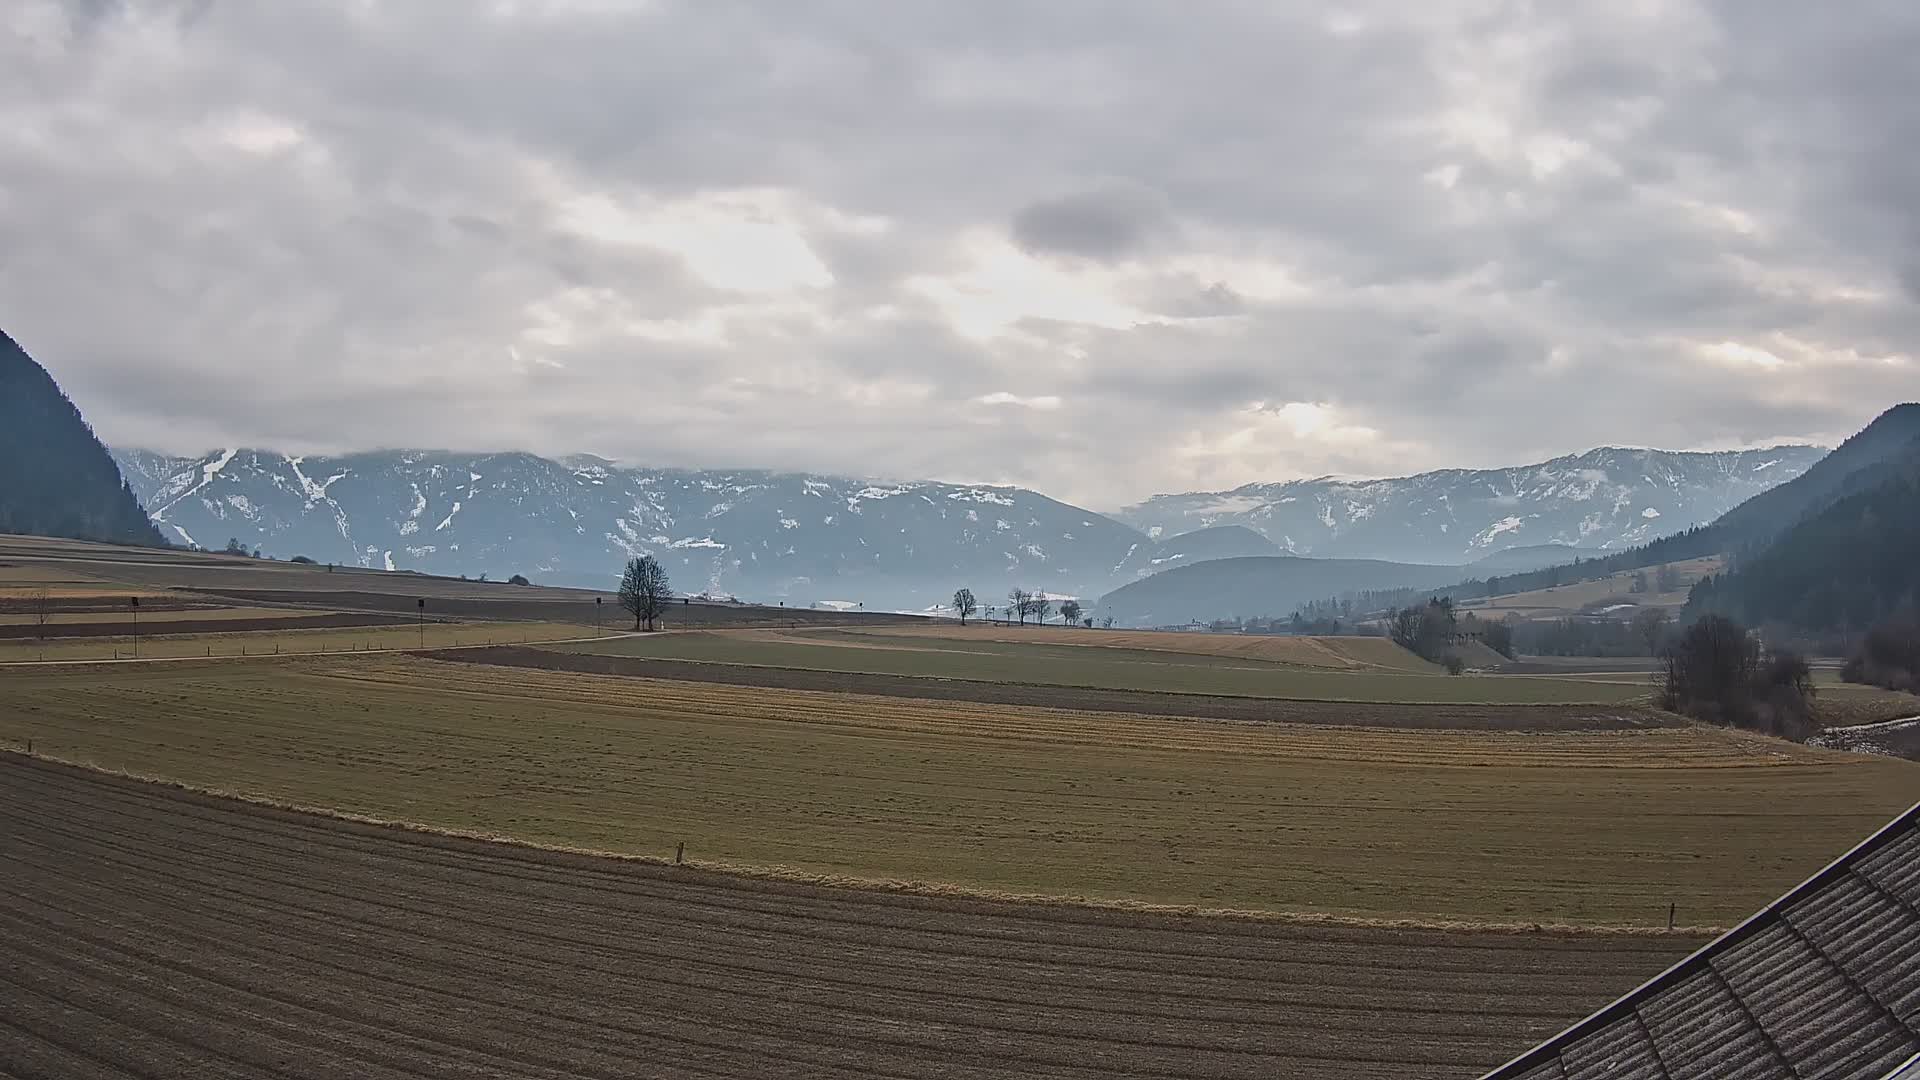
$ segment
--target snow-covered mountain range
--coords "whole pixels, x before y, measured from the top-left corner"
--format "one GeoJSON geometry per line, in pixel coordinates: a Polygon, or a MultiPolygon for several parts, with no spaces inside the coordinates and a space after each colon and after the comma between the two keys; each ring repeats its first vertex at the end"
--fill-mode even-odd
{"type": "Polygon", "coordinates": [[[962,584],[992,604],[1012,585],[1089,598],[1170,567],[1227,557],[1282,553],[1463,565],[1511,547],[1558,544],[1596,550],[1630,546],[1711,520],[1742,499],[1802,473],[1824,451],[1784,445],[1763,451],[1697,453],[1604,449],[1517,469],[1443,471],[1366,483],[1326,479],[1252,485],[1226,492],[1156,496],[1111,518],[1021,488],[928,482],[886,483],[814,474],[630,468],[585,455],[557,461],[532,455],[393,451],[334,457],[300,457],[259,450],[224,450],[194,459],[115,450],[126,478],[169,540],[218,550],[231,539],[279,557],[452,575],[525,575],[539,583],[611,588],[626,557],[649,552],[665,562],[675,589],[797,604],[856,600],[870,607],[920,608],[941,602],[962,584]]]}
{"type": "Polygon", "coordinates": [[[477,455],[397,450],[324,459],[236,449],[188,460],[133,450],[116,454],[133,488],[171,541],[219,550],[231,539],[283,558],[301,554],[321,562],[501,579],[518,572],[539,583],[612,587],[627,557],[647,552],[663,560],[675,589],[797,604],[844,600],[889,607],[926,607],[967,584],[988,604],[1013,585],[1071,594],[1103,587],[1143,537],[1106,517],[1019,488],[931,483],[883,484],[841,477],[759,472],[632,469],[585,455],[558,461],[522,453],[477,455]]]}
{"type": "Polygon", "coordinates": [[[1533,465],[1489,470],[1442,470],[1402,478],[1364,481],[1325,478],[1246,485],[1229,491],[1158,495],[1112,515],[1156,538],[1210,526],[1238,525],[1255,530],[1288,554],[1446,564],[1470,563],[1504,548],[1550,544],[1602,550],[1632,547],[1709,522],[1749,497],[1798,476],[1827,453],[1822,447],[1783,445],[1762,450],[1695,452],[1602,448],[1533,465]]]}

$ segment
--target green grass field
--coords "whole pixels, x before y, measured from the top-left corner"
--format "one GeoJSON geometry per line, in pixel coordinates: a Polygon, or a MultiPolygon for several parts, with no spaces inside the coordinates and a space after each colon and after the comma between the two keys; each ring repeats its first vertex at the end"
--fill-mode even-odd
{"type": "Polygon", "coordinates": [[[605,655],[640,656],[761,666],[999,682],[1098,687],[1127,690],[1218,694],[1303,700],[1478,704],[1602,704],[1646,700],[1648,684],[1539,677],[1416,674],[1382,670],[1347,671],[1273,663],[1241,657],[1177,653],[1158,649],[1093,648],[1046,643],[1047,631],[1035,630],[1031,642],[1011,642],[937,637],[924,633],[901,637],[825,631],[783,635],[764,633],[675,633],[553,646],[561,650],[605,655]]]}
{"type": "Polygon", "coordinates": [[[1728,924],[1752,911],[1920,796],[1920,765],[1819,751],[1737,733],[1693,728],[1551,734],[1378,730],[1194,721],[603,677],[377,657],[0,670],[0,739],[46,755],[269,799],[553,844],[666,857],[683,841],[693,860],[864,880],[909,881],[989,891],[1230,908],[1487,921],[1663,924],[1670,901],[1683,924],[1728,924]]]}

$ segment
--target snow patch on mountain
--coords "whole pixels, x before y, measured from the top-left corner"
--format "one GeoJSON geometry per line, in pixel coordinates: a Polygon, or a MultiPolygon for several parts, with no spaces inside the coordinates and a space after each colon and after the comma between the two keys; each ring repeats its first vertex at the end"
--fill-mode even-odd
{"type": "Polygon", "coordinates": [[[1207,526],[1233,524],[1255,529],[1288,553],[1325,557],[1369,558],[1439,565],[1470,561],[1493,547],[1558,544],[1605,550],[1630,547],[1710,521],[1751,496],[1801,474],[1825,452],[1814,446],[1779,446],[1749,451],[1689,452],[1604,448],[1517,468],[1437,471],[1381,480],[1355,481],[1329,477],[1247,485],[1228,491],[1155,496],[1113,515],[1156,538],[1207,526]]]}

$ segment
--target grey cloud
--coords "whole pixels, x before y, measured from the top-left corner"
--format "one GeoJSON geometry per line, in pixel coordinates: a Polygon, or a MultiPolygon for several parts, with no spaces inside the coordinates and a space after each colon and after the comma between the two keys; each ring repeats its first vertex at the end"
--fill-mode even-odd
{"type": "Polygon", "coordinates": [[[1113,184],[1031,203],[1014,214],[1011,225],[1014,238],[1023,249],[1036,254],[1063,254],[1101,260],[1112,260],[1141,253],[1151,242],[1171,228],[1171,216],[1160,194],[1139,185],[1113,184]]]}
{"type": "Polygon", "coordinates": [[[1335,34],[1318,6],[747,2],[486,6],[451,0],[368,6],[24,0],[23,33],[0,39],[0,320],[64,381],[108,438],[187,451],[236,440],[321,449],[410,444],[589,452],[658,464],[786,466],[1019,482],[1106,505],[1203,483],[1509,461],[1606,442],[1681,446],[1844,435],[1915,384],[1920,343],[1919,94],[1920,11],[1907,4],[1677,3],[1630,13],[1603,6],[1354,5],[1365,28],[1335,34]],[[559,204],[582,193],[647,207],[741,191],[782,193],[803,208],[793,227],[833,280],[772,301],[717,286],[676,254],[580,229],[559,204]],[[1138,326],[1077,296],[993,334],[948,318],[989,289],[995,239],[1142,317],[1138,326]],[[1335,444],[1271,430],[1221,450],[1256,401],[1322,403],[1380,439],[1335,444]],[[1700,353],[1717,341],[1827,350],[1768,369],[1732,367],[1700,353]],[[295,129],[298,143],[246,153],[222,143],[224,126],[295,129]],[[1056,412],[974,405],[1000,392],[1062,399],[1056,412]],[[509,350],[570,304],[553,344],[509,350]],[[645,398],[660,419],[637,425],[618,403],[645,398]]]}

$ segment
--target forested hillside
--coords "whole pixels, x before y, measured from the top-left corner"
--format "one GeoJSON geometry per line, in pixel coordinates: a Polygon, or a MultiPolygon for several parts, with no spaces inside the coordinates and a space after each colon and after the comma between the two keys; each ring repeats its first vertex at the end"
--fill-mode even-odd
{"type": "Polygon", "coordinates": [[[1766,549],[1741,561],[1731,573],[1698,584],[1688,604],[1688,614],[1724,613],[1753,625],[1779,623],[1804,631],[1860,632],[1887,618],[1920,611],[1920,441],[1914,441],[1900,460],[1878,464],[1869,470],[1872,486],[1847,496],[1791,527],[1766,549]]]}
{"type": "Polygon", "coordinates": [[[122,477],[117,464],[49,374],[8,335],[0,331],[0,533],[32,534],[153,545],[163,541],[122,477]]]}

